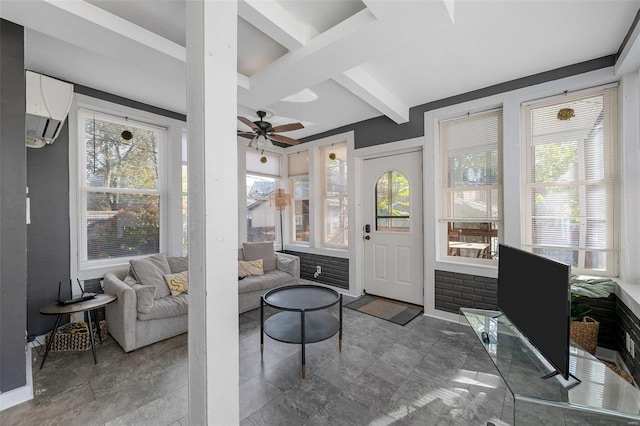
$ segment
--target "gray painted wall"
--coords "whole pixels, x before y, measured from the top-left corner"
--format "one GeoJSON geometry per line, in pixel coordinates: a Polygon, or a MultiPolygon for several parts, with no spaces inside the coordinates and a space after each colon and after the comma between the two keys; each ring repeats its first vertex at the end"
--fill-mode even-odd
{"type": "Polygon", "coordinates": [[[20,26],[0,19],[0,392],[6,392],[26,385],[25,330],[27,321],[26,317],[27,233],[25,216],[26,206],[25,190],[27,179],[26,167],[25,124],[24,28],[20,26]]]}
{"type": "Polygon", "coordinates": [[[614,65],[616,55],[610,55],[600,58],[591,60],[533,75],[443,99],[427,103],[410,108],[408,123],[398,124],[385,116],[378,117],[345,126],[301,139],[302,143],[354,130],[356,149],[424,136],[424,113],[433,110],[518,89],[596,70],[614,65]]]}
{"type": "MultiPolygon", "coordinates": [[[[28,180],[31,202],[31,223],[28,227],[28,285],[27,310],[28,314],[27,327],[29,339],[44,334],[54,327],[55,317],[41,315],[38,310],[43,306],[54,301],[57,296],[58,282],[63,282],[64,295],[68,296],[70,256],[69,189],[69,162],[68,158],[69,140],[68,120],[66,121],[58,137],[53,144],[39,149],[27,149],[28,180]]],[[[74,92],[126,106],[179,120],[186,121],[185,115],[148,105],[71,82],[74,86],[74,92]]],[[[24,112],[21,117],[24,123],[24,112]]],[[[22,132],[24,140],[24,124],[22,132]]]]}
{"type": "Polygon", "coordinates": [[[63,296],[69,296],[70,263],[69,186],[68,144],[69,138],[68,125],[66,121],[59,136],[54,143],[39,149],[27,149],[27,179],[31,208],[31,222],[27,227],[27,326],[29,339],[44,334],[54,328],[55,316],[39,314],[40,307],[54,302],[57,297],[58,282],[62,282],[64,291],[63,296]]]}

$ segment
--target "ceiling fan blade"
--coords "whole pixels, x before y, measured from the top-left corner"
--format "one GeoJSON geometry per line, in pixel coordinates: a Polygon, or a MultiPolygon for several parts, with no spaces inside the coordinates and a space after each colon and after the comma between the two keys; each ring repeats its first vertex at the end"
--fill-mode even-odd
{"type": "Polygon", "coordinates": [[[260,130],[260,128],[254,123],[248,119],[244,117],[240,116],[238,116],[237,119],[254,130],[260,130]]]}
{"type": "Polygon", "coordinates": [[[237,135],[245,138],[252,139],[256,136],[255,135],[254,133],[244,132],[238,132],[237,135]]]}
{"type": "Polygon", "coordinates": [[[298,140],[284,136],[276,134],[269,134],[268,137],[273,140],[279,142],[291,145],[296,145],[300,143],[298,140]]]}
{"type": "Polygon", "coordinates": [[[274,127],[269,131],[276,133],[291,131],[301,129],[305,128],[304,127],[301,123],[289,123],[291,124],[282,125],[274,127]]]}

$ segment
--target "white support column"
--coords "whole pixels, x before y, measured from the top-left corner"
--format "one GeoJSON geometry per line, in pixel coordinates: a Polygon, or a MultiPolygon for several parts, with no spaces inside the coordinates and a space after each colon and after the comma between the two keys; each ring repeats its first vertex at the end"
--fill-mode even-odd
{"type": "Polygon", "coordinates": [[[619,261],[620,268],[619,275],[622,280],[627,283],[640,284],[640,268],[637,255],[640,248],[640,233],[638,207],[640,203],[640,124],[639,120],[640,112],[640,77],[637,70],[623,75],[618,95],[619,101],[619,112],[621,116],[619,137],[620,145],[620,208],[621,214],[615,217],[621,219],[619,261]]]}
{"type": "Polygon", "coordinates": [[[189,420],[192,425],[227,425],[239,423],[237,249],[238,245],[237,226],[238,195],[236,125],[237,91],[237,2],[232,0],[209,1],[203,0],[189,0],[187,4],[187,109],[189,137],[188,151],[189,167],[189,265],[190,279],[189,300],[189,420]]]}

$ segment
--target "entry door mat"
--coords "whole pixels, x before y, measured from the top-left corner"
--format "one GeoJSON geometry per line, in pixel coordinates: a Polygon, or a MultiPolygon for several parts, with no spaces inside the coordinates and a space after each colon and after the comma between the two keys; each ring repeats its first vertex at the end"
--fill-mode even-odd
{"type": "Polygon", "coordinates": [[[419,306],[406,304],[401,302],[395,301],[388,299],[370,295],[365,295],[343,306],[364,313],[395,323],[403,326],[422,313],[423,311],[419,306]]]}

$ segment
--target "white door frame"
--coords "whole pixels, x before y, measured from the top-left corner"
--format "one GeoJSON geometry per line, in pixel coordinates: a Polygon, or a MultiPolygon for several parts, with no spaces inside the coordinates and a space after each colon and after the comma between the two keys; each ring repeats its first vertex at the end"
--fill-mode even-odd
{"type": "MultiPolygon", "coordinates": [[[[355,248],[355,268],[356,272],[355,289],[357,296],[363,294],[364,282],[364,233],[363,229],[364,225],[364,213],[363,209],[364,197],[364,190],[363,186],[364,178],[364,160],[385,156],[401,154],[415,151],[422,150],[423,162],[425,153],[424,146],[425,137],[421,137],[369,147],[354,150],[355,160],[355,171],[354,175],[357,176],[355,192],[355,205],[357,209],[356,218],[353,229],[350,227],[350,233],[356,241],[355,248]],[[351,234],[352,229],[355,231],[351,234]]],[[[423,185],[423,204],[426,199],[424,194],[426,185],[423,185]]],[[[423,211],[423,224],[426,224],[426,219],[423,211]]],[[[424,283],[425,272],[423,269],[423,287],[424,283]]],[[[427,296],[425,291],[425,301],[427,296]]]]}

